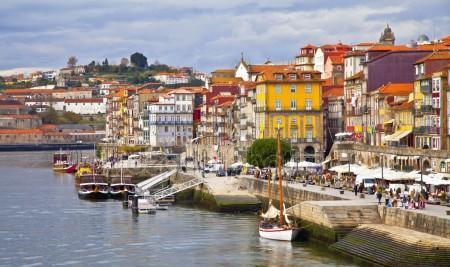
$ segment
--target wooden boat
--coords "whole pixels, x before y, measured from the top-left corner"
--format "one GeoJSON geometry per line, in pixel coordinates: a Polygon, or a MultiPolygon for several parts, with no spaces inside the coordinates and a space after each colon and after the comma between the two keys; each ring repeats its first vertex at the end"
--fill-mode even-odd
{"type": "Polygon", "coordinates": [[[82,177],[82,180],[79,186],[78,195],[79,199],[89,199],[93,200],[98,199],[108,199],[109,197],[109,188],[107,183],[105,182],[103,177],[94,175],[90,176],[86,176],[82,177]]]}
{"type": "Polygon", "coordinates": [[[123,174],[123,169],[121,165],[121,169],[120,180],[116,178],[111,178],[110,190],[110,194],[112,198],[119,199],[125,199],[128,195],[132,195],[136,194],[136,187],[135,185],[131,183],[131,177],[124,177],[123,174]]]}
{"type": "Polygon", "coordinates": [[[285,206],[283,198],[281,158],[280,131],[278,128],[277,145],[277,169],[278,181],[279,203],[279,210],[272,204],[271,193],[271,183],[272,177],[269,177],[268,184],[268,189],[269,199],[268,208],[266,212],[262,214],[262,219],[259,225],[259,235],[264,238],[275,240],[284,241],[291,241],[295,240],[300,233],[300,228],[295,227],[295,225],[289,219],[285,211],[285,206]]]}
{"type": "Polygon", "coordinates": [[[136,192],[136,187],[135,185],[131,183],[131,177],[124,177],[120,178],[120,181],[115,181],[119,178],[111,178],[110,190],[110,194],[112,198],[119,199],[125,199],[126,195],[134,195],[136,192]],[[124,193],[127,192],[127,194],[124,193]]]}

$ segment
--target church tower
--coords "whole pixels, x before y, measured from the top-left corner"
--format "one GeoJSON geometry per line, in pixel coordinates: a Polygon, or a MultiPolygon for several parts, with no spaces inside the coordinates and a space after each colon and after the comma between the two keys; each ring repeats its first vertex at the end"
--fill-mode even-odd
{"type": "Polygon", "coordinates": [[[380,44],[387,45],[394,45],[395,43],[395,38],[394,34],[388,24],[387,24],[385,28],[383,33],[381,35],[379,41],[380,44]]]}

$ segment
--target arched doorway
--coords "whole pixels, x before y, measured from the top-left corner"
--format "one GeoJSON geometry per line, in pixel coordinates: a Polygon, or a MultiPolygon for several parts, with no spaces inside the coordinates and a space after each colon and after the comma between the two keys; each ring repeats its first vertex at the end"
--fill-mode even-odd
{"type": "Polygon", "coordinates": [[[426,173],[429,168],[431,168],[430,162],[427,160],[423,160],[422,165],[422,172],[426,173]]]}
{"type": "Polygon", "coordinates": [[[310,162],[315,162],[315,149],[311,146],[307,146],[304,150],[304,160],[310,162]]]}

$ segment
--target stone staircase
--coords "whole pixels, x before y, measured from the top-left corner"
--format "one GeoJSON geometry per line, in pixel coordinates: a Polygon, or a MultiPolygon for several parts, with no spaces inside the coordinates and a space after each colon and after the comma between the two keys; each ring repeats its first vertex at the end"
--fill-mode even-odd
{"type": "Polygon", "coordinates": [[[363,225],[356,228],[336,243],[330,246],[332,248],[347,254],[353,255],[364,259],[377,265],[384,266],[400,266],[404,267],[411,266],[432,266],[436,267],[445,266],[450,266],[450,240],[443,238],[402,228],[399,227],[377,224],[371,225],[363,225]]]}

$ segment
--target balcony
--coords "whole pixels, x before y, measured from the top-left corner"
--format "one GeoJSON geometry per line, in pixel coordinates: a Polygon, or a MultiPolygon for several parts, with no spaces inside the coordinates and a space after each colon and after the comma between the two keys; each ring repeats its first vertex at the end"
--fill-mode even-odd
{"type": "Polygon", "coordinates": [[[263,112],[267,110],[267,107],[255,107],[255,112],[263,112]]]}
{"type": "Polygon", "coordinates": [[[254,122],[250,121],[248,121],[246,123],[248,128],[249,127],[254,127],[255,126],[254,122]]]}
{"type": "Polygon", "coordinates": [[[239,127],[240,130],[246,130],[247,129],[247,125],[245,124],[240,124],[239,127]]]}
{"type": "Polygon", "coordinates": [[[421,82],[420,86],[420,90],[422,93],[429,94],[432,92],[431,89],[431,81],[427,82],[429,83],[425,83],[421,82]]]}
{"type": "Polygon", "coordinates": [[[420,126],[422,127],[418,127],[414,128],[413,133],[416,134],[434,134],[439,135],[440,133],[440,129],[439,127],[425,126],[420,126]]]}
{"type": "Polygon", "coordinates": [[[422,105],[421,108],[422,113],[430,113],[434,110],[433,109],[432,105],[422,105]]]}
{"type": "Polygon", "coordinates": [[[367,114],[369,114],[371,112],[371,108],[367,106],[363,106],[362,109],[362,113],[367,114]]]}
{"type": "Polygon", "coordinates": [[[316,138],[297,138],[297,142],[300,143],[318,143],[318,139],[316,138]]]}
{"type": "Polygon", "coordinates": [[[346,115],[349,116],[359,116],[362,114],[357,110],[347,110],[346,115]]]}
{"type": "Polygon", "coordinates": [[[247,118],[247,114],[243,113],[240,113],[239,118],[242,119],[246,119],[247,118]]]}
{"type": "Polygon", "coordinates": [[[194,123],[191,121],[149,121],[149,125],[191,125],[194,123]]]}

